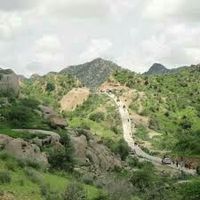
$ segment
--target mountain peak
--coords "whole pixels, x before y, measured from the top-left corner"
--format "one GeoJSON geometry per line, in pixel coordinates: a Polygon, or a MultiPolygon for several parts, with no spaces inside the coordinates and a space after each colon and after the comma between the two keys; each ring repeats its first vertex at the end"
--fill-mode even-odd
{"type": "Polygon", "coordinates": [[[98,87],[104,82],[105,82],[110,75],[116,70],[120,70],[121,68],[116,64],[108,60],[105,60],[101,58],[97,58],[89,62],[83,64],[72,66],[70,66],[62,70],[60,73],[67,73],[77,77],[85,86],[92,89],[98,87]]]}
{"type": "Polygon", "coordinates": [[[164,74],[169,72],[169,69],[168,69],[163,65],[159,63],[154,63],[147,72],[145,72],[146,75],[159,74],[164,74]]]}

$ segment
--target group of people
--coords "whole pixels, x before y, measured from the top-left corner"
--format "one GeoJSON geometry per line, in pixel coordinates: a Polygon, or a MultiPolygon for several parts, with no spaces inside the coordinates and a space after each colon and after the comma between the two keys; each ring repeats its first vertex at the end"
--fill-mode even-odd
{"type": "Polygon", "coordinates": [[[164,156],[162,159],[162,163],[164,164],[166,159],[167,160],[170,161],[165,164],[172,164],[176,166],[178,168],[182,168],[184,167],[188,169],[193,169],[192,162],[185,162],[183,158],[182,157],[179,159],[172,159],[168,157],[165,155],[164,156]]]}

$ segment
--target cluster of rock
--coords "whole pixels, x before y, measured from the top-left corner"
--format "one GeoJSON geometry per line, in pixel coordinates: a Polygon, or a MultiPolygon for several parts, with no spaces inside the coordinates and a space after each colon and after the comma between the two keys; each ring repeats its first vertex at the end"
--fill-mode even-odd
{"type": "Polygon", "coordinates": [[[103,144],[102,140],[92,135],[89,131],[83,130],[78,130],[70,134],[72,144],[73,144],[75,151],[75,157],[77,161],[78,165],[77,171],[84,173],[87,171],[91,172],[97,175],[102,173],[103,172],[114,171],[112,170],[118,169],[122,167],[122,162],[120,158],[121,157],[116,156],[108,147],[103,144]]]}
{"type": "Polygon", "coordinates": [[[28,142],[20,138],[13,138],[6,135],[0,134],[0,149],[3,150],[9,154],[12,155],[17,158],[22,159],[34,161],[40,163],[44,165],[48,165],[47,155],[45,153],[41,152],[39,147],[35,144],[28,142]]]}
{"type": "MultiPolygon", "coordinates": [[[[75,170],[80,173],[84,173],[88,172],[94,175],[98,176],[106,172],[112,171],[116,169],[122,168],[122,162],[119,156],[116,156],[108,147],[103,144],[102,140],[93,135],[88,131],[80,129],[81,130],[72,130],[68,129],[69,134],[72,145],[74,148],[74,158],[76,161],[76,166],[75,170]]],[[[26,141],[20,138],[13,138],[6,135],[0,134],[0,150],[3,150],[17,158],[34,161],[40,163],[44,166],[48,166],[48,157],[46,153],[40,151],[40,149],[46,145],[51,145],[55,149],[59,149],[64,147],[60,142],[60,135],[54,132],[49,131],[26,129],[19,129],[14,131],[25,132],[28,134],[35,135],[32,140],[26,141]]]]}

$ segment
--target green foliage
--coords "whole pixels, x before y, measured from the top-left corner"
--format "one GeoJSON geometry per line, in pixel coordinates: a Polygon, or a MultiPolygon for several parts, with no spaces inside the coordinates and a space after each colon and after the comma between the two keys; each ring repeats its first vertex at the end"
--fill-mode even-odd
{"type": "Polygon", "coordinates": [[[0,171],[0,184],[6,184],[11,182],[11,176],[9,172],[7,171],[0,171]]]}
{"type": "Polygon", "coordinates": [[[104,120],[105,118],[105,116],[103,112],[96,112],[98,113],[94,113],[90,114],[89,119],[96,122],[100,122],[104,120]]]}
{"type": "Polygon", "coordinates": [[[81,85],[75,78],[70,75],[64,74],[56,74],[50,73],[46,75],[35,79],[26,80],[22,86],[21,91],[22,94],[26,96],[37,100],[44,104],[54,106],[52,107],[58,108],[59,106],[58,102],[60,101],[62,97],[68,93],[72,88],[81,86],[81,85]]]}
{"type": "MultiPolygon", "coordinates": [[[[113,77],[122,84],[128,86],[129,88],[138,90],[138,92],[144,92],[146,97],[138,100],[143,108],[142,114],[148,116],[150,119],[149,128],[157,131],[163,135],[155,139],[157,140],[152,140],[152,143],[156,149],[169,150],[174,149],[175,152],[178,149],[185,149],[179,146],[186,142],[187,150],[182,152],[181,154],[186,156],[188,155],[199,156],[198,148],[196,148],[196,141],[198,141],[199,136],[193,133],[200,129],[200,97],[199,99],[200,91],[200,86],[199,82],[200,78],[200,72],[197,65],[193,67],[180,69],[176,73],[160,75],[156,75],[146,76],[133,73],[126,70],[114,73],[113,77]],[[183,137],[179,137],[179,133],[183,130],[191,132],[191,134],[184,134],[183,137]],[[190,148],[190,146],[194,145],[195,149],[190,148]]],[[[133,100],[130,109],[138,111],[137,107],[138,98],[133,100]]],[[[146,136],[140,132],[139,135],[146,140],[146,136]]]]}
{"type": "Polygon", "coordinates": [[[63,195],[63,200],[87,200],[87,197],[86,192],[83,187],[83,186],[78,183],[73,183],[69,185],[68,185],[63,195]]]}
{"type": "Polygon", "coordinates": [[[181,195],[181,200],[196,200],[200,199],[200,181],[191,181],[193,182],[189,182],[185,184],[182,184],[180,188],[179,187],[179,192],[181,195]]]}
{"type": "Polygon", "coordinates": [[[30,181],[34,183],[41,184],[42,182],[42,178],[40,174],[41,173],[39,173],[35,170],[31,168],[25,168],[24,173],[25,171],[26,176],[28,177],[30,181]]]}
{"type": "Polygon", "coordinates": [[[141,127],[138,127],[136,132],[135,133],[136,136],[143,140],[149,140],[148,132],[144,126],[139,126],[141,127]]]}
{"type": "Polygon", "coordinates": [[[61,140],[60,142],[62,143],[63,147],[56,148],[52,147],[51,147],[47,150],[48,154],[48,160],[50,165],[52,169],[68,171],[70,172],[73,171],[74,165],[73,152],[74,152],[72,144],[71,144],[69,136],[66,134],[61,134],[61,140]]]}
{"type": "Polygon", "coordinates": [[[34,127],[41,128],[48,127],[47,124],[38,113],[36,110],[38,109],[39,102],[38,101],[34,99],[25,98],[23,99],[16,99],[9,104],[0,108],[0,112],[3,118],[2,120],[4,124],[13,128],[36,128],[34,127]]]}
{"type": "Polygon", "coordinates": [[[200,130],[196,130],[198,131],[189,132],[191,131],[187,132],[182,131],[176,136],[178,137],[178,141],[175,146],[174,149],[176,152],[183,152],[183,151],[189,155],[198,155],[200,151],[200,130]]]}
{"type": "Polygon", "coordinates": [[[48,82],[46,86],[46,89],[44,89],[48,92],[51,92],[55,90],[55,85],[52,83],[48,82]]]}
{"type": "Polygon", "coordinates": [[[113,143],[112,143],[110,147],[112,151],[116,154],[120,155],[121,159],[124,160],[126,159],[129,154],[130,150],[129,146],[127,144],[124,140],[125,139],[120,139],[119,142],[113,143]]]}

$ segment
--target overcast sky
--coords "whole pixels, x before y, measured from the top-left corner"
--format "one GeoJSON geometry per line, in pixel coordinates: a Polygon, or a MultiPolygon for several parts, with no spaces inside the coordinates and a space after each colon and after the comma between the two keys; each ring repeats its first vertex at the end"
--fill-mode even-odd
{"type": "Polygon", "coordinates": [[[18,73],[29,75],[33,73],[38,73],[42,74],[51,71],[57,71],[69,65],[82,63],[93,59],[99,57],[112,60],[122,66],[138,72],[142,72],[146,70],[155,62],[159,62],[170,68],[180,66],[200,63],[200,0],[0,0],[0,67],[5,68],[12,68],[18,73]]]}

